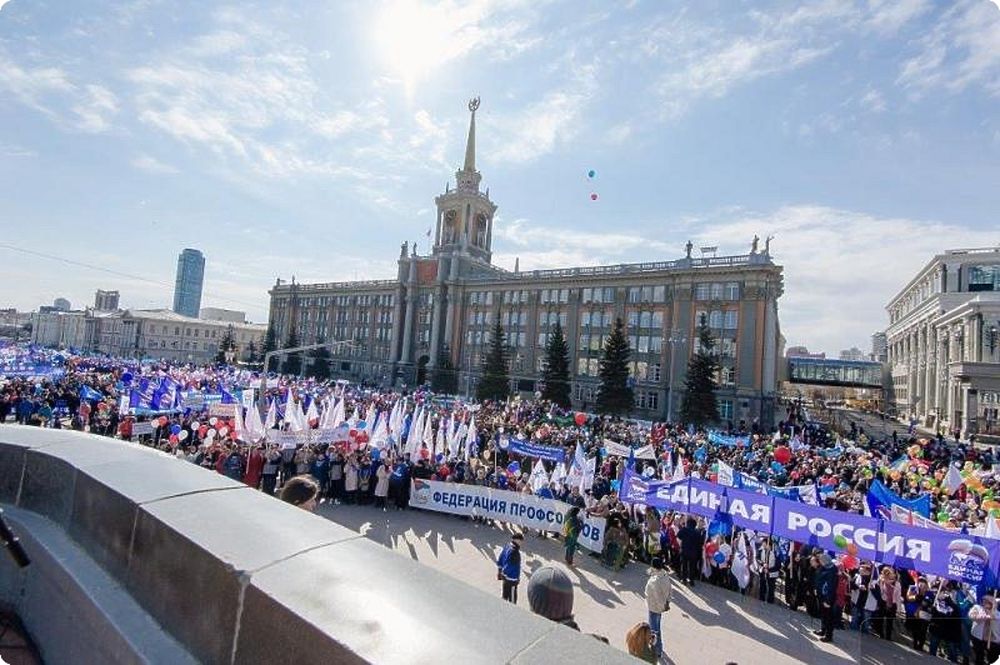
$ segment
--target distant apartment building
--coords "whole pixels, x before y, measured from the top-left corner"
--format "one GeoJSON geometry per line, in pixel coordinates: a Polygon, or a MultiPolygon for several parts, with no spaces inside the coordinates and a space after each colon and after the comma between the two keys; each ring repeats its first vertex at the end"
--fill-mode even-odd
{"type": "Polygon", "coordinates": [[[120,296],[119,291],[115,290],[108,291],[98,289],[95,294],[94,309],[98,311],[114,311],[118,309],[120,296]]]}

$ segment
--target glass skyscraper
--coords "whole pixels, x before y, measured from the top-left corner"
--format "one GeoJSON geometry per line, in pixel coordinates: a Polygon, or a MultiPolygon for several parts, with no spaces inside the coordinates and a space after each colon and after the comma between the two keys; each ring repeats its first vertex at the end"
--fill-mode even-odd
{"type": "Polygon", "coordinates": [[[199,250],[187,248],[182,251],[178,258],[173,305],[173,311],[182,315],[197,318],[199,314],[203,284],[205,261],[204,257],[199,250]]]}

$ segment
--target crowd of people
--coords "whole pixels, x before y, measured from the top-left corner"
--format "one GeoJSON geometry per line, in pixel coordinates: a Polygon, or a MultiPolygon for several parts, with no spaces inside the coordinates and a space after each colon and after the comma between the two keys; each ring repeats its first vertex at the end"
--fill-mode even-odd
{"type": "MultiPolygon", "coordinates": [[[[905,430],[879,439],[852,424],[850,432],[836,433],[816,427],[794,401],[785,405],[774,429],[755,422],[729,423],[717,433],[739,441],[739,445],[717,445],[707,432],[668,424],[573,413],[536,397],[474,404],[420,390],[407,393],[288,377],[269,377],[265,394],[245,403],[266,403],[280,416],[266,423],[268,431],[296,428],[292,405],[312,404],[314,416],[338,405],[353,436],[347,441],[290,445],[273,436],[247,436],[250,411],[231,398],[258,385],[259,377],[249,370],[225,366],[197,367],[68,356],[57,375],[0,377],[0,421],[32,426],[76,429],[153,446],[293,503],[367,504],[382,510],[407,510],[412,479],[428,479],[534,494],[569,504],[562,534],[566,565],[573,566],[584,515],[607,519],[603,552],[595,554],[610,568],[640,561],[669,586],[666,569],[690,587],[705,582],[805,611],[820,619],[819,639],[831,641],[837,628],[865,631],[892,641],[897,620],[904,626],[911,648],[966,662],[991,662],[1000,656],[1000,618],[993,597],[946,580],[866,562],[832,558],[827,552],[733,528],[721,529],[703,518],[622,503],[616,494],[627,459],[607,451],[612,443],[635,449],[651,445],[652,454],[635,461],[635,473],[657,478],[692,476],[717,482],[722,471],[739,473],[771,488],[814,486],[818,504],[843,511],[862,512],[871,486],[877,481],[904,500],[929,497],[929,519],[940,528],[983,532],[1000,513],[994,493],[1000,490],[993,451],[936,437],[920,438],[905,430]],[[205,406],[183,407],[179,397],[165,410],[130,407],[130,397],[142,377],[162,382],[166,376],[182,392],[229,395],[233,415],[211,415],[205,406]],[[546,480],[539,485],[505,444],[510,437],[565,451],[566,465],[546,463],[546,480]],[[411,420],[419,409],[434,429],[448,428],[445,446],[410,441],[411,420]],[[365,418],[369,435],[395,412],[402,416],[382,441],[353,435],[365,418]],[[750,575],[734,573],[734,554],[747,554],[750,575]],[[593,462],[592,472],[572,473],[580,451],[593,462]],[[962,483],[956,489],[947,477],[952,468],[961,468],[962,483]]],[[[660,581],[650,590],[648,630],[656,654],[663,650],[659,616],[669,608],[669,592],[660,581]]],[[[504,597],[516,602],[516,576],[509,556],[497,561],[504,597]]],[[[304,427],[321,427],[315,416],[304,427]]]]}

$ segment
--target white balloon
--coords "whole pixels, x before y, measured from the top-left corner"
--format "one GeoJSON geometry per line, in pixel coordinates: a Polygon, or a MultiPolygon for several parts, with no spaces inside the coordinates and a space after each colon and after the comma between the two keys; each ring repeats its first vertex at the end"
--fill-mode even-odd
{"type": "Polygon", "coordinates": [[[213,438],[219,433],[214,429],[211,429],[207,430],[206,435],[209,438],[213,438]]]}
{"type": "Polygon", "coordinates": [[[187,439],[190,433],[186,430],[182,430],[178,435],[178,440],[183,441],[187,439]]]}
{"type": "Polygon", "coordinates": [[[192,421],[191,425],[190,426],[192,430],[198,430],[201,424],[197,421],[192,421]]]}
{"type": "Polygon", "coordinates": [[[209,420],[209,425],[214,427],[217,424],[218,420],[216,417],[211,417],[209,420]]]}
{"type": "Polygon", "coordinates": [[[228,427],[222,427],[222,428],[218,430],[219,436],[222,437],[226,436],[229,432],[230,431],[228,427]]]}

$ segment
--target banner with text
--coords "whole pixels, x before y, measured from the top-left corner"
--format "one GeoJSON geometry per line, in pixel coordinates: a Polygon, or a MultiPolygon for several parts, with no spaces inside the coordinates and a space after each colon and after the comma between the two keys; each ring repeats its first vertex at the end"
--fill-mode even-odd
{"type": "MultiPolygon", "coordinates": [[[[508,491],[479,486],[413,479],[409,505],[412,507],[464,516],[477,516],[515,524],[523,527],[562,533],[564,519],[571,506],[560,501],[508,491]]],[[[581,510],[584,525],[578,541],[581,546],[596,552],[602,552],[606,519],[586,516],[581,510]]]]}
{"type": "Polygon", "coordinates": [[[786,498],[761,494],[692,478],[675,481],[645,481],[629,469],[623,478],[621,496],[623,502],[652,506],[661,511],[677,511],[702,516],[710,520],[727,514],[736,526],[810,545],[834,552],[844,552],[848,544],[854,543],[859,558],[897,567],[908,568],[976,585],[995,586],[1000,558],[1000,540],[918,527],[811,505],[786,498]]]}
{"type": "Polygon", "coordinates": [[[560,447],[546,446],[510,437],[508,442],[507,451],[510,454],[515,454],[555,462],[563,462],[565,458],[565,450],[560,447]]]}

